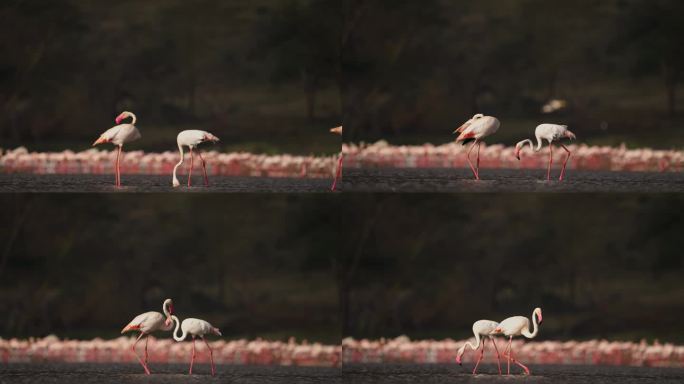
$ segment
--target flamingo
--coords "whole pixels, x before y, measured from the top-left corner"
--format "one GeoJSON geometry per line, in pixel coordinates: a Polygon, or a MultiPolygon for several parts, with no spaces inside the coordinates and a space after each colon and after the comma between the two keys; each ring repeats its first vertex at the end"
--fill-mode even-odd
{"type": "Polygon", "coordinates": [[[195,357],[195,341],[196,337],[200,337],[205,343],[210,352],[210,356],[212,376],[215,376],[215,371],[213,357],[213,352],[203,335],[212,334],[220,336],[222,335],[218,328],[212,326],[211,324],[204,320],[193,318],[185,318],[181,324],[179,320],[174,314],[171,319],[177,323],[173,332],[173,338],[178,342],[184,341],[189,333],[192,337],[193,345],[189,374],[191,375],[195,357]],[[182,334],[179,338],[177,334],[179,327],[182,329],[182,334]]]}
{"type": "Polygon", "coordinates": [[[508,365],[507,374],[510,375],[510,362],[512,361],[523,369],[528,376],[530,372],[526,366],[514,359],[512,349],[512,340],[514,336],[523,336],[529,339],[535,338],[538,333],[538,325],[542,323],[542,310],[539,308],[534,308],[532,315],[533,331],[529,332],[529,319],[523,316],[516,316],[510,317],[502,321],[490,335],[495,335],[502,334],[509,337],[509,342],[503,356],[506,357],[508,365]]]}
{"type": "MultiPolygon", "coordinates": [[[[546,140],[549,144],[549,161],[547,175],[547,181],[550,181],[550,175],[553,157],[553,142],[559,141],[564,138],[572,139],[576,139],[575,134],[570,131],[565,125],[549,124],[541,124],[535,128],[535,134],[537,141],[537,148],[534,147],[532,140],[528,139],[521,141],[516,144],[515,153],[516,158],[520,161],[520,153],[525,144],[528,144],[536,152],[540,151],[542,147],[542,140],[546,140]]],[[[562,181],[564,177],[567,163],[572,153],[566,146],[561,143],[558,144],[567,152],[567,156],[563,164],[559,179],[559,181],[562,181]]]]}
{"type": "MultiPolygon", "coordinates": [[[[219,138],[206,131],[198,130],[184,130],[177,135],[177,143],[180,154],[180,160],[173,169],[173,186],[177,188],[180,184],[176,176],[177,168],[184,162],[184,157],[183,146],[187,146],[189,148],[191,157],[191,163],[188,178],[188,187],[192,186],[191,185],[192,171],[194,164],[193,149],[203,142],[218,142],[219,138]]],[[[205,162],[198,148],[198,153],[201,160],[203,169],[205,186],[208,186],[208,180],[205,162]]]]}
{"type": "MultiPolygon", "coordinates": [[[[331,191],[336,191],[336,187],[338,180],[341,176],[343,163],[343,153],[341,152],[339,156],[337,168],[336,173],[331,189],[331,191]]],[[[343,129],[342,125],[338,127],[330,129],[330,132],[335,134],[342,135],[343,129]]]]}
{"type": "Polygon", "coordinates": [[[496,351],[499,374],[501,375],[500,357],[498,349],[494,338],[491,334],[499,324],[497,322],[489,320],[478,320],[473,324],[472,329],[477,343],[474,345],[469,341],[464,344],[457,352],[456,362],[460,365],[463,364],[461,360],[467,346],[468,346],[473,350],[477,350],[482,342],[482,348],[474,369],[472,375],[476,374],[478,366],[484,355],[484,349],[487,338],[491,339],[491,341],[496,351]],[[486,338],[483,340],[480,338],[482,337],[486,338]]]}
{"type": "Polygon", "coordinates": [[[493,134],[500,128],[500,122],[497,118],[480,114],[476,114],[469,120],[453,132],[456,133],[460,133],[456,140],[457,143],[461,141],[464,145],[473,140],[473,144],[468,151],[467,156],[467,160],[476,180],[480,180],[479,175],[480,149],[481,144],[484,138],[493,134]],[[475,168],[470,159],[470,154],[475,146],[476,144],[478,148],[477,157],[477,165],[475,168]]]}
{"type": "Polygon", "coordinates": [[[116,176],[115,183],[116,187],[121,187],[120,168],[120,157],[122,150],[123,144],[140,139],[141,135],[135,124],[137,120],[136,116],[131,112],[125,111],[116,117],[115,121],[117,125],[107,130],[91,145],[94,146],[104,143],[112,143],[118,147],[115,165],[115,172],[116,176]],[[120,124],[121,121],[129,117],[133,119],[130,124],[120,124]]]}
{"type": "Polygon", "coordinates": [[[147,348],[149,339],[146,337],[144,361],[140,357],[136,352],[135,347],[140,339],[144,336],[147,336],[151,333],[157,331],[171,331],[173,326],[172,320],[173,312],[173,304],[172,299],[166,299],[163,304],[163,316],[160,312],[152,311],[146,312],[137,316],[127,325],[122,329],[121,334],[132,331],[139,331],[140,334],[133,345],[132,350],[136,357],[143,367],[147,375],[151,375],[147,365],[148,353],[147,348]]]}

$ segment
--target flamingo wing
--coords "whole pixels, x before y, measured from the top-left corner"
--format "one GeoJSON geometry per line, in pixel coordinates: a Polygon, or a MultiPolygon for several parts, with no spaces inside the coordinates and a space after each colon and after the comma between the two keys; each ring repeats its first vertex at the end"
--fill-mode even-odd
{"type": "Polygon", "coordinates": [[[131,331],[140,331],[146,333],[154,332],[162,327],[164,323],[164,317],[160,312],[151,311],[139,315],[134,318],[121,332],[122,334],[131,331]]]}

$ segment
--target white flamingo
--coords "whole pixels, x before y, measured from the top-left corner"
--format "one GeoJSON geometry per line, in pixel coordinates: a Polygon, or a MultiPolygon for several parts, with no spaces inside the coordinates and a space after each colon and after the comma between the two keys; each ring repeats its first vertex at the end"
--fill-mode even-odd
{"type": "MultiPolygon", "coordinates": [[[[183,146],[187,146],[189,148],[191,159],[191,163],[188,178],[188,187],[192,186],[191,185],[192,172],[194,164],[193,149],[197,147],[200,144],[206,142],[218,142],[219,138],[206,131],[198,130],[184,130],[177,135],[177,143],[180,154],[180,160],[173,169],[173,186],[177,188],[180,184],[176,176],[177,168],[184,162],[184,157],[183,146]]],[[[208,186],[208,180],[205,162],[199,149],[197,151],[201,160],[203,169],[205,186],[208,186]]]]}
{"type": "Polygon", "coordinates": [[[484,138],[497,132],[500,126],[500,122],[497,118],[490,116],[485,116],[482,114],[476,114],[453,133],[460,133],[456,140],[457,143],[462,141],[463,145],[473,140],[473,144],[467,152],[467,160],[476,180],[480,180],[479,175],[480,149],[481,144],[484,138]],[[470,154],[476,145],[478,146],[477,159],[477,165],[475,168],[470,159],[470,154]]]}
{"type": "Polygon", "coordinates": [[[185,340],[188,334],[192,336],[193,347],[189,372],[191,376],[195,357],[195,341],[196,337],[200,337],[205,343],[210,353],[211,369],[213,377],[215,374],[215,370],[213,358],[213,352],[206,340],[204,336],[207,334],[212,334],[220,336],[222,335],[218,328],[212,326],[211,324],[204,320],[192,318],[186,318],[180,323],[179,319],[174,315],[171,319],[177,323],[173,332],[173,339],[179,342],[185,340]],[[178,338],[177,333],[180,325],[183,334],[178,338]]]}
{"type": "Polygon", "coordinates": [[[526,374],[529,375],[530,371],[526,366],[514,359],[512,348],[512,338],[515,336],[523,336],[529,339],[535,338],[538,333],[538,325],[542,323],[542,310],[538,308],[533,309],[532,317],[533,329],[530,333],[529,327],[530,323],[529,319],[523,316],[516,316],[510,317],[502,321],[490,335],[497,335],[502,334],[510,338],[507,348],[504,352],[504,356],[507,360],[508,365],[507,374],[510,375],[510,363],[511,361],[523,368],[526,374]]]}
{"type": "Polygon", "coordinates": [[[132,331],[140,332],[140,334],[133,345],[132,350],[136,357],[143,367],[147,375],[151,374],[147,365],[148,353],[147,347],[149,338],[146,337],[144,361],[140,357],[134,349],[138,342],[143,336],[147,336],[151,333],[157,331],[168,331],[172,330],[173,326],[172,318],[173,314],[173,303],[171,299],[166,299],[163,304],[163,316],[161,313],[154,311],[146,312],[137,316],[122,329],[121,334],[132,331]]]}
{"type": "MultiPolygon", "coordinates": [[[[546,140],[549,145],[549,161],[547,175],[547,181],[550,181],[550,175],[553,157],[553,142],[559,141],[565,138],[571,139],[576,139],[575,134],[570,131],[565,125],[549,124],[541,124],[535,128],[535,135],[537,142],[537,148],[534,147],[532,140],[528,139],[521,141],[516,144],[515,153],[516,158],[520,161],[520,153],[525,144],[528,144],[536,152],[540,151],[542,147],[542,140],[546,140]]],[[[558,144],[567,152],[567,156],[563,164],[559,179],[559,181],[562,181],[564,177],[567,163],[571,155],[571,151],[561,143],[558,144]]]]}
{"type": "Polygon", "coordinates": [[[474,369],[472,374],[476,374],[478,366],[484,355],[484,350],[487,338],[490,339],[496,351],[499,374],[501,374],[500,355],[494,338],[491,334],[499,324],[497,322],[489,320],[478,320],[473,324],[472,329],[475,336],[476,342],[474,345],[469,341],[464,344],[457,352],[456,362],[460,365],[462,364],[462,356],[464,353],[467,346],[473,350],[477,350],[482,342],[482,348],[474,369]]]}
{"type": "Polygon", "coordinates": [[[131,112],[125,111],[116,117],[115,121],[117,125],[104,132],[93,144],[93,146],[104,143],[112,143],[118,147],[115,165],[115,170],[116,178],[115,185],[120,188],[121,185],[120,168],[120,156],[122,152],[122,148],[125,143],[131,142],[140,139],[141,135],[135,124],[137,120],[136,116],[131,112]],[[121,121],[129,117],[133,119],[130,124],[120,124],[121,121]]]}
{"type": "MultiPolygon", "coordinates": [[[[344,153],[340,152],[335,176],[331,189],[331,191],[336,191],[336,187],[337,183],[340,178],[342,173],[343,159],[343,154],[344,153]]],[[[342,135],[343,131],[343,128],[344,127],[340,126],[335,128],[330,129],[330,133],[331,132],[335,134],[342,135]]]]}

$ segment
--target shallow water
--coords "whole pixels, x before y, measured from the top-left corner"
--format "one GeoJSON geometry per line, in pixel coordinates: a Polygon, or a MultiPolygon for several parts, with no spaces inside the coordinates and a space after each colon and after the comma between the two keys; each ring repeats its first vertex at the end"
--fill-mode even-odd
{"type": "Polygon", "coordinates": [[[615,172],[605,171],[582,171],[568,170],[564,182],[558,182],[553,176],[558,177],[559,171],[552,172],[552,181],[546,182],[546,170],[480,169],[481,181],[474,181],[470,169],[400,169],[394,168],[362,169],[345,169],[342,190],[346,192],[518,192],[598,192],[625,193],[632,192],[647,193],[670,192],[684,192],[684,173],[615,172]]]}
{"type": "MultiPolygon", "coordinates": [[[[328,192],[332,183],[332,179],[300,178],[239,177],[214,176],[209,178],[210,186],[205,188],[201,177],[193,178],[193,185],[190,189],[184,184],[177,188],[173,188],[171,184],[171,177],[162,175],[122,175],[122,187],[117,189],[114,185],[114,175],[71,174],[67,175],[5,174],[0,174],[0,192],[98,192],[102,193],[129,192],[141,193],[150,192],[167,192],[172,193],[195,192],[279,192],[283,193],[294,192],[298,193],[307,192],[328,192]]],[[[183,177],[180,182],[188,182],[183,177]]]]}
{"type": "MultiPolygon", "coordinates": [[[[455,364],[451,365],[384,364],[382,365],[344,365],[343,370],[343,375],[345,382],[354,383],[465,383],[473,382],[480,383],[499,383],[522,382],[547,383],[619,383],[623,384],[640,383],[682,383],[684,379],[684,369],[597,366],[570,366],[548,365],[538,366],[530,365],[531,376],[521,375],[522,369],[511,367],[512,376],[498,376],[496,365],[481,366],[478,375],[474,376],[469,373],[473,366],[461,367],[455,364]]],[[[501,366],[505,373],[505,366],[501,366]]]]}
{"type": "Polygon", "coordinates": [[[144,374],[142,367],[138,364],[76,364],[54,363],[10,364],[0,365],[0,383],[177,383],[200,382],[253,383],[341,383],[340,370],[336,368],[264,366],[247,366],[217,365],[215,378],[210,375],[210,366],[206,364],[195,364],[192,377],[187,375],[189,365],[183,364],[157,364],[148,362],[152,375],[148,376],[144,374]]]}

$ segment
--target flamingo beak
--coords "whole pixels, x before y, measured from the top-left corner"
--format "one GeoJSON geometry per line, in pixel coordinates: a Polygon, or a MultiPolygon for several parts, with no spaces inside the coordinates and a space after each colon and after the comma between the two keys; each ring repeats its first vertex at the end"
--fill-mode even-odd
{"type": "Polygon", "coordinates": [[[116,124],[120,124],[123,119],[127,117],[125,116],[127,115],[121,114],[120,115],[116,117],[115,122],[116,124]]]}
{"type": "Polygon", "coordinates": [[[567,137],[572,140],[576,140],[576,138],[575,134],[569,131],[566,131],[566,137],[567,137]]]}
{"type": "Polygon", "coordinates": [[[462,361],[461,356],[457,356],[456,358],[456,362],[460,365],[462,365],[462,361]]]}
{"type": "Polygon", "coordinates": [[[538,320],[539,318],[538,324],[542,324],[543,321],[542,316],[541,314],[538,314],[538,320]]]}
{"type": "Polygon", "coordinates": [[[515,152],[515,156],[519,162],[521,158],[520,157],[520,150],[518,149],[517,148],[515,152]]]}

